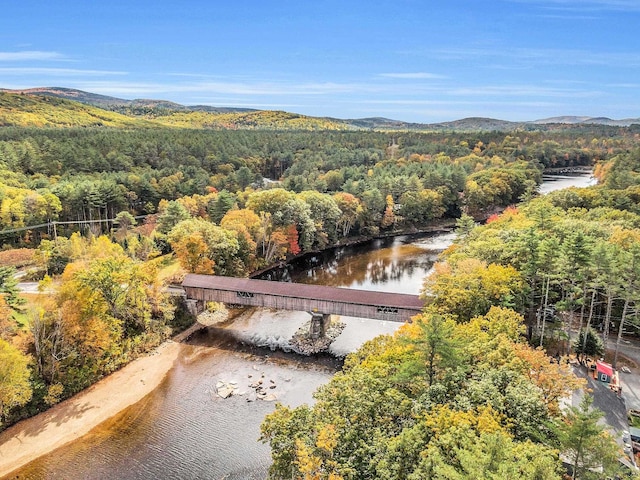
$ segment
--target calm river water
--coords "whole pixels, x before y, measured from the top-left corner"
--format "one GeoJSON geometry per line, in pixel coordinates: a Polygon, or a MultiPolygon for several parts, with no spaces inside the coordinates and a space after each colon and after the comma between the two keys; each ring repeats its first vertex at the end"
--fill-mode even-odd
{"type": "MultiPolygon", "coordinates": [[[[258,310],[241,313],[226,325],[205,329],[183,344],[180,357],[160,387],[142,400],[96,428],[83,438],[38,459],[6,478],[41,479],[264,479],[270,462],[269,447],[258,441],[260,424],[265,415],[274,410],[274,403],[257,400],[252,396],[249,384],[260,378],[280,402],[292,406],[313,402],[312,393],[340,368],[339,357],[357,349],[363,342],[378,335],[395,331],[399,327],[397,323],[345,317],[340,318],[347,326],[331,347],[331,355],[308,358],[285,352],[288,340],[310,316],[303,312],[274,312],[258,310]],[[223,399],[214,394],[217,381],[235,382],[242,394],[223,399]]],[[[419,294],[424,279],[440,252],[453,241],[452,233],[420,238],[402,237],[376,241],[366,246],[346,248],[311,259],[307,265],[286,273],[295,282],[321,284],[371,290],[419,294]]],[[[585,186],[589,180],[583,176],[553,182],[556,189],[572,185],[585,186]]]]}

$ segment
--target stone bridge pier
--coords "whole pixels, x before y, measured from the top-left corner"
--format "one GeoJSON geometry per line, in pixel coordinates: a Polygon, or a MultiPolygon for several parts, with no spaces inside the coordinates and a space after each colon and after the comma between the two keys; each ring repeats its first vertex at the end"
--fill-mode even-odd
{"type": "Polygon", "coordinates": [[[196,317],[205,310],[205,301],[187,298],[185,300],[187,309],[192,315],[196,317]]]}
{"type": "Polygon", "coordinates": [[[330,324],[331,318],[331,314],[325,314],[313,311],[315,312],[310,312],[311,316],[312,316],[310,326],[310,337],[315,340],[324,337],[326,333],[326,331],[330,324]]]}

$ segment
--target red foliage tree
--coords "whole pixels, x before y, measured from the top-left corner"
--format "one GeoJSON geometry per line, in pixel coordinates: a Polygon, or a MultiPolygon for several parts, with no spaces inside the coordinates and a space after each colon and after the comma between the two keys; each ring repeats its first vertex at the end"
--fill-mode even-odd
{"type": "Polygon", "coordinates": [[[288,227],[286,232],[289,252],[293,255],[297,255],[301,250],[298,241],[299,238],[297,229],[295,225],[291,223],[288,227]]]}

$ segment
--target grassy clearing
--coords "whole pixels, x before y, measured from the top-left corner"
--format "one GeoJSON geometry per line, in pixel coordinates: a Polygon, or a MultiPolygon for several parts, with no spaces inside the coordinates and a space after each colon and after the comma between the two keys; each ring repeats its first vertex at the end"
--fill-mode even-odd
{"type": "Polygon", "coordinates": [[[158,268],[158,280],[163,283],[180,283],[182,278],[184,275],[184,271],[179,262],[173,254],[167,254],[149,261],[158,268]]]}
{"type": "Polygon", "coordinates": [[[0,251],[0,265],[14,267],[18,269],[36,264],[35,255],[36,250],[27,248],[20,248],[18,249],[12,249],[0,251]]]}

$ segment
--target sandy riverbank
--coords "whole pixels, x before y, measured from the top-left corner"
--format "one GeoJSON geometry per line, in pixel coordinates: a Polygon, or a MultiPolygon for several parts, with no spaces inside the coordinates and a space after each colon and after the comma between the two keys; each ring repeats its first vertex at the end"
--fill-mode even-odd
{"type": "Polygon", "coordinates": [[[203,326],[198,323],[173,339],[161,345],[148,355],[139,358],[75,396],[34,417],[22,421],[6,430],[0,434],[0,478],[39,457],[81,437],[97,426],[143,398],[158,386],[172,367],[180,352],[180,341],[203,326]]]}

